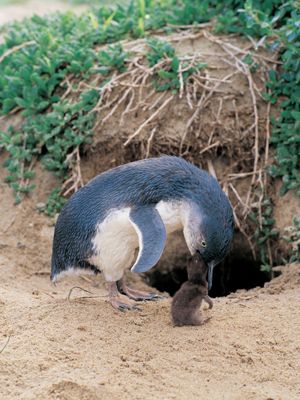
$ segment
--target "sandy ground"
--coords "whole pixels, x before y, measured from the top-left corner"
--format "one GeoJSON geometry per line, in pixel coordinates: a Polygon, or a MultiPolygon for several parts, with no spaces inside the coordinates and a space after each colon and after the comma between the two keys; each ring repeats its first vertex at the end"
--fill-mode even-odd
{"type": "MultiPolygon", "coordinates": [[[[1,207],[0,242],[0,383],[2,399],[121,399],[242,399],[246,400],[259,399],[300,399],[300,339],[299,335],[300,317],[300,264],[284,268],[284,273],[266,288],[240,292],[225,298],[215,299],[213,310],[203,310],[204,315],[211,315],[212,319],[205,326],[173,328],[170,319],[170,299],[142,304],[142,311],[122,313],[113,310],[107,302],[105,286],[101,278],[83,278],[78,276],[65,279],[55,287],[50,284],[49,275],[53,221],[37,213],[35,207],[37,202],[43,200],[52,181],[46,173],[39,173],[39,189],[33,197],[14,207],[10,189],[3,182],[0,187],[1,207]],[[92,295],[74,288],[69,301],[67,297],[69,292],[75,285],[90,291],[92,295]]],[[[2,168],[0,182],[5,174],[2,168]]]]}

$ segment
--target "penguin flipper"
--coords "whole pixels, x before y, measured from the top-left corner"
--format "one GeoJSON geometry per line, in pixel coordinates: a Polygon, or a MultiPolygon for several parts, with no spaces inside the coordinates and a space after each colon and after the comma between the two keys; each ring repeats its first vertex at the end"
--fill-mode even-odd
{"type": "Polygon", "coordinates": [[[167,235],[164,224],[157,210],[152,206],[139,206],[131,209],[129,216],[130,221],[138,235],[139,241],[139,251],[137,259],[131,270],[138,273],[145,272],[152,268],[159,260],[164,249],[167,235]]]}

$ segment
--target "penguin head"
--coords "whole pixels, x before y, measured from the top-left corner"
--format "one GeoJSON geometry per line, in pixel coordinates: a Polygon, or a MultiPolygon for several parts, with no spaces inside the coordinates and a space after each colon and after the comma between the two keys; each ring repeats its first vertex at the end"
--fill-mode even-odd
{"type": "Polygon", "coordinates": [[[231,242],[233,234],[233,227],[229,224],[222,226],[218,222],[213,219],[210,219],[205,222],[202,221],[199,227],[199,239],[196,245],[196,252],[202,259],[206,264],[208,268],[208,288],[210,291],[212,284],[212,280],[214,267],[223,261],[229,249],[231,242]]]}
{"type": "Polygon", "coordinates": [[[215,215],[212,213],[206,214],[197,207],[190,207],[184,229],[184,233],[187,244],[192,255],[197,254],[204,261],[208,268],[208,289],[210,289],[212,285],[213,270],[216,265],[223,261],[229,249],[233,235],[233,229],[234,227],[232,214],[228,212],[228,215],[215,215]]]}

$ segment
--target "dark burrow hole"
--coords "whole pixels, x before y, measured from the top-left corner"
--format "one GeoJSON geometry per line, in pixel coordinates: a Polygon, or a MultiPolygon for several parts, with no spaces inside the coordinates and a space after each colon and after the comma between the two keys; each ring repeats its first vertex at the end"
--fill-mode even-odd
{"type": "MultiPolygon", "coordinates": [[[[225,296],[239,289],[244,289],[248,290],[258,286],[263,287],[266,282],[270,281],[270,274],[266,272],[261,271],[260,267],[261,263],[248,255],[250,254],[244,255],[232,253],[220,265],[216,266],[214,270],[213,285],[209,293],[210,297],[218,297],[225,296]]],[[[172,297],[180,287],[187,279],[187,273],[184,267],[186,260],[181,259],[180,266],[175,266],[171,269],[167,269],[162,265],[155,268],[146,274],[146,280],[148,284],[162,292],[168,292],[172,297]]]]}

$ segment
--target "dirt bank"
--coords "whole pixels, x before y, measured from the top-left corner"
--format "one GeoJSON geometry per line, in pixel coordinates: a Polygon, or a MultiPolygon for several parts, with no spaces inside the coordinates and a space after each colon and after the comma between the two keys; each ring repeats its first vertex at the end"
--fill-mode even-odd
{"type": "Polygon", "coordinates": [[[214,309],[202,311],[212,316],[210,322],[201,327],[172,328],[170,317],[170,298],[156,303],[144,303],[140,312],[129,312],[125,314],[114,311],[106,301],[106,292],[102,279],[76,277],[65,279],[55,287],[49,283],[49,267],[53,229],[53,221],[36,213],[35,204],[43,199],[51,182],[48,175],[40,174],[40,189],[34,196],[15,208],[10,190],[6,184],[1,184],[0,269],[1,273],[0,294],[0,351],[7,344],[0,356],[0,376],[1,398],[6,399],[124,399],[242,399],[298,399],[300,395],[299,371],[300,367],[299,329],[300,323],[300,265],[286,267],[284,274],[263,289],[233,294],[228,297],[214,300],[214,309]],[[66,299],[70,290],[73,286],[79,286],[94,293],[90,295],[77,289],[73,290],[70,302],[66,299]],[[92,298],[83,296],[100,296],[92,298]]]}

